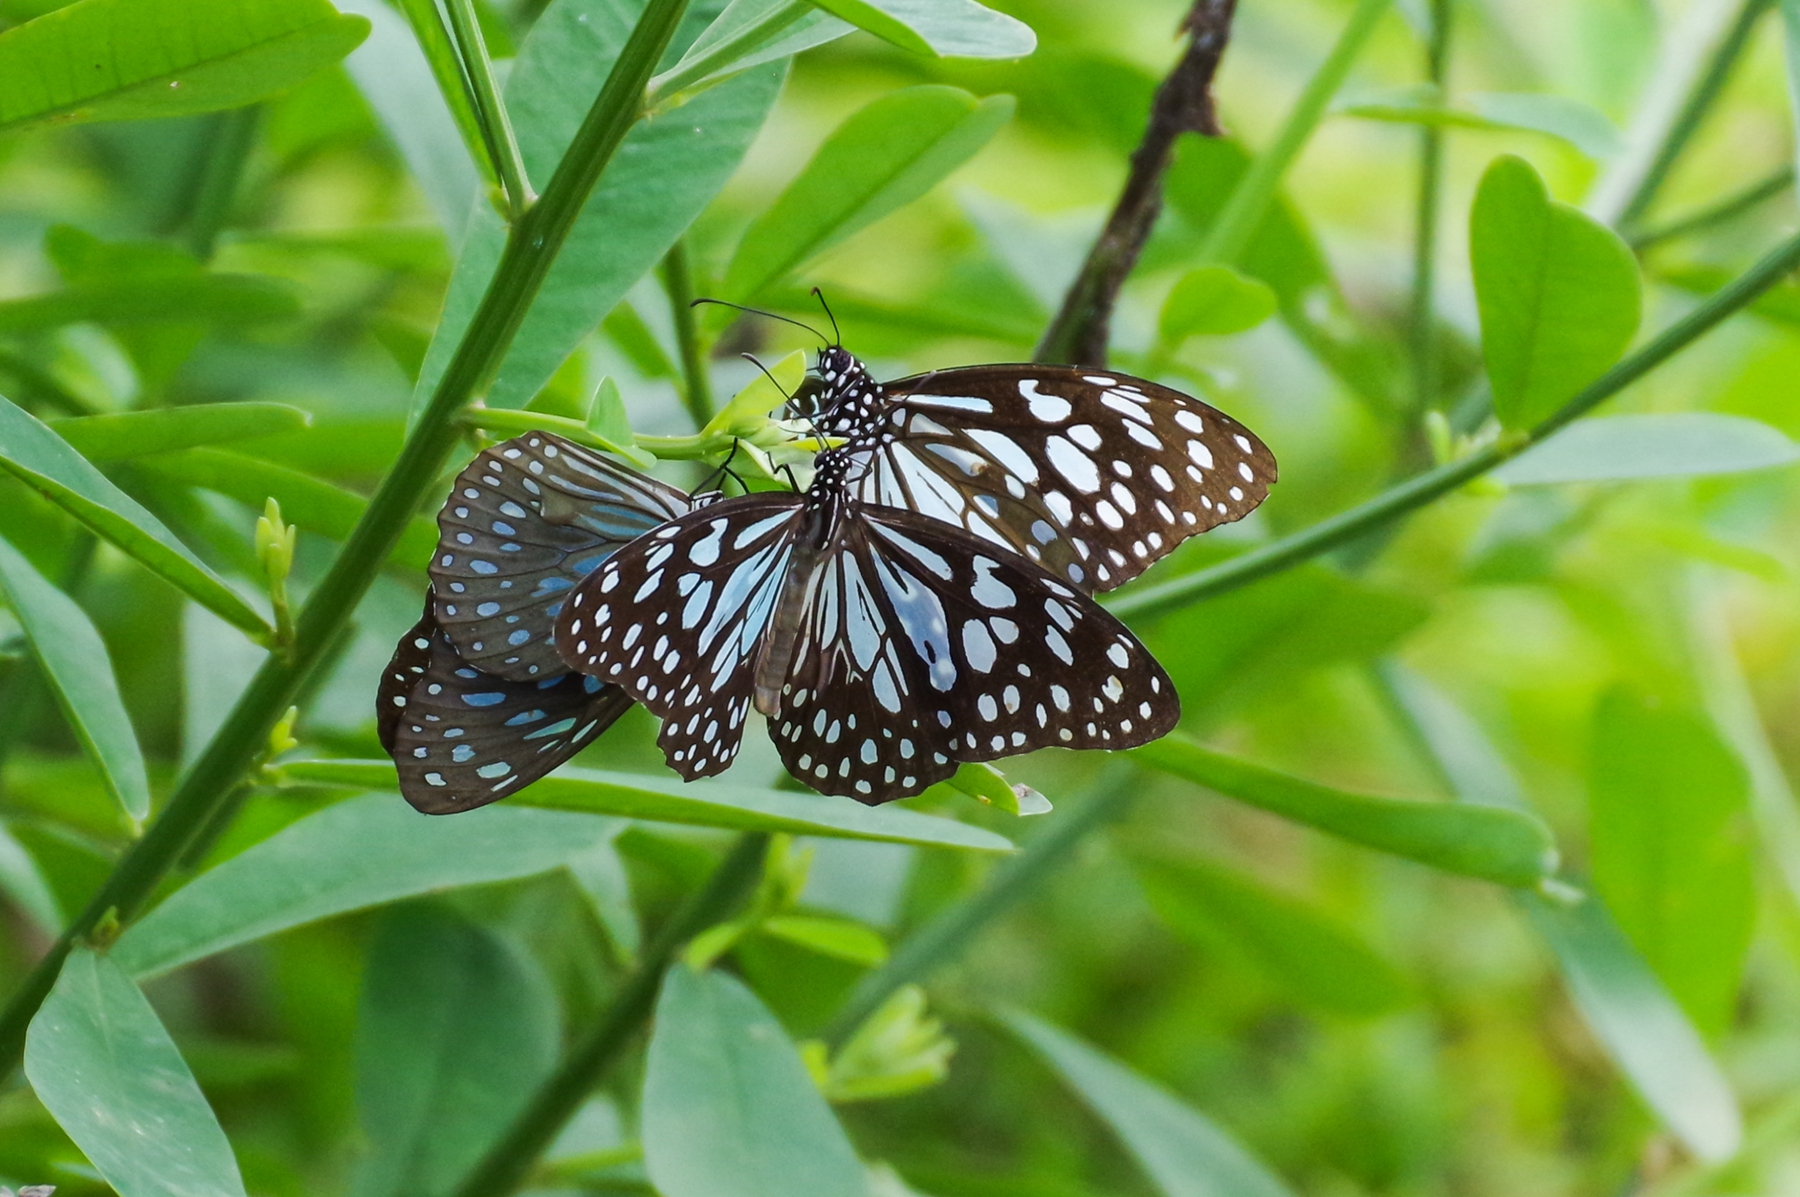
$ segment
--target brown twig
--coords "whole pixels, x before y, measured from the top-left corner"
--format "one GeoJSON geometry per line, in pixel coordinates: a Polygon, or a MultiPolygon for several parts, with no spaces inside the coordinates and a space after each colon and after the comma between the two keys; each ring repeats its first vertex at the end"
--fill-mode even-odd
{"type": "Polygon", "coordinates": [[[1154,96],[1144,137],[1132,156],[1129,175],[1118,202],[1034,355],[1036,361],[1101,366],[1105,365],[1110,318],[1119,289],[1133,268],[1162,208],[1162,182],[1178,135],[1188,131],[1215,137],[1221,135],[1211,94],[1212,82],[1227,44],[1236,0],[1197,0],[1181,27],[1191,35],[1189,46],[1154,96]]]}

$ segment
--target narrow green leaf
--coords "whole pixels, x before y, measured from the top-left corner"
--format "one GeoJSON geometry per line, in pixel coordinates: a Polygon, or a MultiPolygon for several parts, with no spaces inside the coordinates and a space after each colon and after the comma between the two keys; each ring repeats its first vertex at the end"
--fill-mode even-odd
{"type": "Polygon", "coordinates": [[[302,820],[192,880],[129,929],[114,947],[113,958],[132,975],[149,976],[286,929],[350,911],[448,888],[530,876],[551,870],[618,833],[616,822],[584,815],[495,806],[444,819],[418,815],[392,794],[371,794],[334,805],[302,820]]]}
{"type": "MultiPolygon", "coordinates": [[[[1796,127],[1800,127],[1800,0],[1779,0],[1782,23],[1790,112],[1796,127]]],[[[1800,149],[1796,149],[1797,161],[1800,161],[1800,149]]]]}
{"type": "Polygon", "coordinates": [[[34,859],[5,824],[0,823],[0,890],[41,934],[52,937],[60,933],[64,924],[64,917],[56,897],[34,859]]]}
{"type": "Polygon", "coordinates": [[[888,958],[887,945],[879,934],[860,924],[846,919],[801,915],[778,915],[764,921],[759,929],[765,933],[825,955],[867,966],[879,965],[888,958]]]}
{"type": "Polygon", "coordinates": [[[1015,102],[1008,95],[979,99],[957,88],[929,84],[893,92],[864,107],[835,130],[792,183],[746,231],[726,272],[725,291],[740,300],[750,300],[794,271],[821,250],[925,194],[978,151],[1012,116],[1015,102]]]}
{"type": "Polygon", "coordinates": [[[1376,120],[1490,130],[1528,131],[1546,134],[1562,140],[1593,160],[1603,160],[1616,154],[1623,144],[1620,132],[1601,111],[1571,96],[1527,93],[1475,93],[1461,97],[1457,106],[1446,106],[1434,88],[1428,85],[1399,88],[1359,98],[1338,110],[1343,114],[1376,120]]]}
{"type": "MultiPolygon", "coordinates": [[[[770,63],[744,72],[700,94],[676,110],[633,127],[589,199],[544,282],[485,398],[491,408],[521,408],[545,385],[566,357],[658,262],[731,175],[773,106],[786,70],[784,64],[770,63]]],[[[508,80],[506,99],[531,177],[548,180],[629,35],[638,6],[613,0],[554,0],[534,24],[508,80]]],[[[434,390],[492,275],[505,242],[505,226],[488,205],[480,205],[471,219],[437,329],[415,392],[415,409],[434,390]]]]}
{"type": "Polygon", "coordinates": [[[1029,25],[970,0],[812,0],[818,7],[901,48],[916,53],[933,56],[1002,59],[1025,57],[1036,48],[1036,37],[1029,25]]]}
{"type": "Polygon", "coordinates": [[[663,1197],[868,1197],[862,1164],[784,1031],[760,1001],[737,980],[715,971],[698,974],[678,963],[665,975],[647,1058],[641,1115],[644,1161],[652,1183],[663,1197]]]}
{"type": "Polygon", "coordinates": [[[1207,947],[1224,946],[1248,959],[1291,1000],[1304,1006],[1354,1017],[1371,1017],[1391,1011],[1408,1001],[1409,987],[1404,976],[1349,928],[1308,904],[1279,893],[1249,875],[1206,861],[1140,857],[1134,867],[1142,886],[1160,916],[1173,929],[1207,947]]]}
{"type": "Polygon", "coordinates": [[[1239,801],[1366,846],[1448,871],[1516,886],[1534,886],[1554,871],[1557,856],[1549,831],[1539,820],[1525,813],[1469,804],[1405,800],[1352,794],[1216,753],[1176,733],[1130,752],[1140,762],[1198,783],[1239,801]]]}
{"type": "Polygon", "coordinates": [[[1754,923],[1756,899],[1752,866],[1747,773],[1707,720],[1696,712],[1615,690],[1604,696],[1596,712],[1591,767],[1591,866],[1595,885],[1620,925],[1703,1032],[1718,1034],[1730,1023],[1754,923]]]}
{"type": "Polygon", "coordinates": [[[194,405],[54,420],[47,425],[89,461],[113,461],[200,446],[298,431],[311,425],[310,413],[288,405],[263,402],[244,402],[194,405]]]}
{"type": "Polygon", "coordinates": [[[627,960],[635,957],[641,945],[641,929],[632,897],[628,875],[615,843],[608,840],[570,858],[565,867],[604,928],[618,956],[627,960]]]}
{"type": "MultiPolygon", "coordinates": [[[[1647,1104],[1699,1159],[1715,1161],[1734,1156],[1742,1137],[1742,1120],[1730,1086],[1692,1023],[1618,927],[1600,899],[1591,895],[1572,904],[1521,892],[1526,911],[1556,957],[1569,992],[1591,1030],[1647,1104]]],[[[1523,810],[1527,801],[1517,778],[1475,721],[1419,676],[1392,665],[1382,675],[1399,708],[1453,788],[1464,800],[1523,810]]]]}
{"type": "Polygon", "coordinates": [[[82,0],[0,34],[0,131],[38,122],[73,122],[170,117],[237,107],[283,92],[349,53],[367,35],[367,21],[338,14],[325,0],[82,0]]]}
{"type": "Polygon", "coordinates": [[[105,539],[227,621],[259,638],[269,635],[270,628],[256,612],[145,509],[120,490],[42,422],[0,396],[0,465],[60,506],[105,539]]]}
{"type": "Polygon", "coordinates": [[[1572,207],[1552,201],[1542,180],[1525,160],[1503,155],[1491,165],[1480,183],[1470,220],[1471,258],[1486,361],[1497,416],[1509,428],[1527,428],[1546,417],[1617,361],[1639,327],[1642,287],[1633,255],[1617,234],[1572,207]]]}
{"type": "MultiPolygon", "coordinates": [[[[177,483],[196,486],[223,494],[259,512],[269,497],[279,502],[284,518],[302,529],[341,541],[349,536],[369,502],[362,496],[289,467],[234,451],[198,448],[144,459],[136,464],[143,470],[177,483]]],[[[429,564],[439,535],[434,519],[420,515],[411,521],[389,558],[393,563],[421,570],[429,564]]]]}
{"type": "Polygon", "coordinates": [[[1726,474],[1788,465],[1800,459],[1800,446],[1779,430],[1753,418],[1709,412],[1629,414],[1587,418],[1574,423],[1494,471],[1493,478],[1511,485],[1602,481],[1726,474]]]}
{"type": "Polygon", "coordinates": [[[140,822],[149,816],[150,794],[143,756],[132,725],[124,707],[106,648],[92,622],[74,601],[43,578],[7,541],[0,537],[0,588],[19,622],[72,730],[100,771],[108,789],[132,821],[140,822]]]}
{"type": "Polygon", "coordinates": [[[1267,284],[1239,273],[1230,267],[1213,265],[1199,267],[1187,273],[1178,281],[1165,300],[1159,320],[1159,335],[1164,342],[1174,347],[1192,335],[1230,335],[1256,327],[1276,312],[1277,297],[1267,284]]]}
{"type": "Polygon", "coordinates": [[[1647,1104],[1699,1159],[1716,1162],[1733,1157],[1742,1141],[1742,1121],[1735,1097],[1702,1038],[1597,896],[1569,904],[1528,894],[1522,896],[1534,925],[1556,956],[1568,988],[1588,1024],[1647,1104]]]}
{"type": "Polygon", "coordinates": [[[459,1178],[485,1154],[555,1068],[560,1044],[560,1014],[556,995],[540,964],[513,943],[440,907],[405,906],[386,914],[370,948],[359,1003],[356,1039],[356,1086],[358,1119],[369,1147],[351,1188],[351,1197],[412,1197],[452,1193],[459,1178]]]}
{"type": "Polygon", "coordinates": [[[1115,1132],[1165,1197],[1292,1197],[1292,1191],[1221,1128],[1178,1096],[1057,1027],[1015,1009],[1001,1014],[1006,1025],[1051,1064],[1075,1093],[1115,1132]]]}
{"type": "Polygon", "coordinates": [[[807,0],[732,0],[690,47],[675,66],[652,80],[649,89],[653,109],[670,107],[703,88],[752,67],[822,45],[852,31],[852,26],[819,9],[807,0]]]}
{"type": "Polygon", "coordinates": [[[240,325],[293,317],[300,309],[290,285],[263,276],[196,272],[190,275],[158,278],[126,277],[106,282],[84,282],[51,292],[0,302],[0,332],[15,333],[38,331],[88,321],[113,325],[185,323],[240,325]]]}
{"type": "MultiPolygon", "coordinates": [[[[1007,839],[977,827],[892,806],[868,808],[814,794],[759,789],[726,783],[685,784],[648,775],[605,772],[567,766],[507,800],[510,806],[527,805],[668,823],[948,847],[987,852],[1010,852],[1014,846],[1007,839]]],[[[288,780],[361,787],[396,786],[393,766],[387,761],[313,761],[284,764],[280,773],[288,780]]]]}
{"type": "Polygon", "coordinates": [[[231,1147],[181,1055],[144,996],[115,961],[79,947],[69,954],[52,992],[29,1025],[24,1060],[25,1073],[39,1099],[119,1197],[245,1197],[245,1189],[231,1147]]]}

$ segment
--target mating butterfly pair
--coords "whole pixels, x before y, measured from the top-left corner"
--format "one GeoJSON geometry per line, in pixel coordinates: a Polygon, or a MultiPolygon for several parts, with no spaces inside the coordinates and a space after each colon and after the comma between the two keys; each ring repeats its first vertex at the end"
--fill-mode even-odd
{"type": "Polygon", "coordinates": [[[994,365],[927,374],[882,387],[837,347],[821,354],[815,424],[844,443],[820,455],[806,494],[753,494],[678,512],[675,493],[547,436],[534,436],[536,458],[513,443],[489,451],[465,472],[441,520],[445,537],[434,573],[441,638],[422,622],[396,656],[381,700],[403,711],[389,739],[409,798],[422,809],[459,809],[511,793],[589,742],[634,698],[664,720],[660,740],[672,766],[687,779],[718,773],[735,758],[750,705],[771,718],[771,734],[789,770],[814,788],[874,803],[915,794],[965,761],[988,760],[1049,745],[1120,749],[1162,736],[1180,716],[1170,680],[1131,634],[1087,596],[1126,581],[1188,536],[1245,514],[1276,476],[1270,453],[1235,420],[1155,384],[1077,368],[994,365]],[[543,628],[555,616],[554,648],[584,679],[553,674],[543,628]],[[483,722],[429,710],[427,705],[485,701],[483,722]],[[620,548],[623,533],[647,517],[662,525],[620,548]],[[572,531],[523,531],[524,512],[572,531]],[[476,666],[505,669],[513,691],[486,678],[476,666]],[[509,451],[525,463],[508,475],[499,465],[509,451]],[[496,729],[477,746],[471,724],[496,729]],[[432,675],[459,677],[466,692],[432,675]]]}

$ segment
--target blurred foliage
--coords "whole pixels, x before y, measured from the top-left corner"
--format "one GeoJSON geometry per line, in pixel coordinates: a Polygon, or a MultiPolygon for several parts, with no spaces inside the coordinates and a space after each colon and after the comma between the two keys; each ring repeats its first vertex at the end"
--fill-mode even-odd
{"type": "MultiPolygon", "coordinates": [[[[893,820],[791,794],[759,733],[722,783],[685,792],[663,770],[652,718],[633,711],[539,797],[421,827],[377,771],[292,758],[379,758],[371,700],[392,644],[416,617],[446,473],[404,514],[412,520],[274,742],[161,884],[150,915],[77,952],[32,1027],[25,1076],[0,1092],[0,1184],[121,1193],[446,1195],[603,1013],[740,829],[780,832],[754,894],[671,965],[656,1017],[527,1178],[539,1193],[845,1196],[1748,1194],[1800,1189],[1800,633],[1800,290],[1787,281],[1623,391],[1567,439],[1286,571],[1139,623],[1184,697],[1183,738],[1121,763],[1043,752],[1004,769],[1056,808],[1032,820],[939,786],[893,820]],[[108,1156],[93,1100],[194,1150],[108,1156]]],[[[192,64],[131,50],[106,96],[37,100],[9,62],[54,22],[114,38],[106,1],[0,0],[0,990],[11,993],[151,817],[292,628],[270,608],[267,555],[299,612],[375,493],[470,316],[505,234],[474,102],[436,89],[459,79],[451,41],[414,43],[427,3],[140,2],[200,28],[235,12],[262,49],[165,103],[192,64]]],[[[1410,0],[1381,15],[1317,128],[1283,123],[1358,6],[1344,0],[1241,4],[1216,88],[1226,138],[1178,143],[1161,216],[1112,318],[1113,363],[1202,395],[1258,431],[1281,458],[1281,482],[1261,511],[1179,551],[1146,581],[1194,576],[1532,426],[1794,234],[1793,125],[1783,47],[1794,0],[1410,0]],[[1208,240],[1285,127],[1299,152],[1231,261],[1206,260],[1208,240]],[[1447,76],[1427,79],[1431,22],[1449,19],[1447,76]],[[1442,148],[1439,186],[1418,186],[1426,140],[1442,148]],[[1437,207],[1435,236],[1416,245],[1422,193],[1437,207]]],[[[789,67],[765,61],[641,125],[600,187],[489,398],[639,456],[697,432],[709,408],[812,339],[786,324],[670,304],[671,292],[755,302],[818,323],[821,286],[848,346],[885,378],[951,364],[1028,359],[1120,190],[1157,84],[1179,53],[1180,0],[994,0],[1038,37],[1030,56],[986,61],[917,52],[1021,32],[968,0],[832,0],[789,67]]],[[[539,191],[643,5],[625,0],[477,0],[472,5],[539,191]]],[[[696,1],[663,70],[725,5],[696,1]]],[[[711,466],[666,459],[657,472],[691,487],[711,466]]],[[[453,468],[484,442],[470,417],[453,468]]]]}

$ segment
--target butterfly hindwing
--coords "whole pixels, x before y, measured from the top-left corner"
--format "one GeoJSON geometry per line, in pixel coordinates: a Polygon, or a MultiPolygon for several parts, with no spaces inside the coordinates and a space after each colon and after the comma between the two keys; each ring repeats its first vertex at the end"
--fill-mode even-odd
{"type": "Polygon", "coordinates": [[[956,525],[1025,556],[1089,593],[1112,589],[1136,576],[1188,537],[1242,517],[1259,504],[1278,475],[1273,455],[1248,429],[1224,413],[1169,387],[1094,368],[1039,365],[989,365],[930,372],[883,385],[883,401],[845,400],[851,415],[824,424],[869,454],[855,493],[865,502],[906,509],[956,525]]]}
{"type": "Polygon", "coordinates": [[[473,667],[519,682],[558,675],[566,670],[552,643],[553,620],[569,590],[614,550],[691,507],[686,494],[626,469],[553,434],[533,432],[488,448],[463,469],[439,517],[440,541],[430,572],[438,596],[437,617],[462,658],[473,667]]]}
{"type": "Polygon", "coordinates": [[[429,598],[421,621],[402,638],[384,675],[378,698],[378,731],[399,772],[402,794],[412,806],[427,814],[446,814],[472,809],[514,793],[568,760],[619,718],[633,703],[621,689],[580,674],[564,672],[552,679],[518,682],[482,672],[463,660],[438,624],[429,598]]]}
{"type": "Polygon", "coordinates": [[[722,772],[736,756],[752,698],[755,654],[773,612],[791,551],[794,527],[803,497],[786,492],[766,492],[720,501],[674,520],[611,556],[578,586],[557,621],[556,640],[568,666],[623,687],[664,722],[659,739],[672,768],[689,780],[722,772]]]}
{"type": "Polygon", "coordinates": [[[860,505],[859,518],[846,521],[812,592],[782,711],[769,730],[790,772],[822,792],[847,795],[870,804],[905,797],[953,774],[962,762],[991,760],[1047,747],[1118,749],[1144,744],[1168,732],[1180,718],[1179,701],[1169,677],[1124,626],[1090,599],[1044,570],[975,536],[910,511],[860,505]]]}

